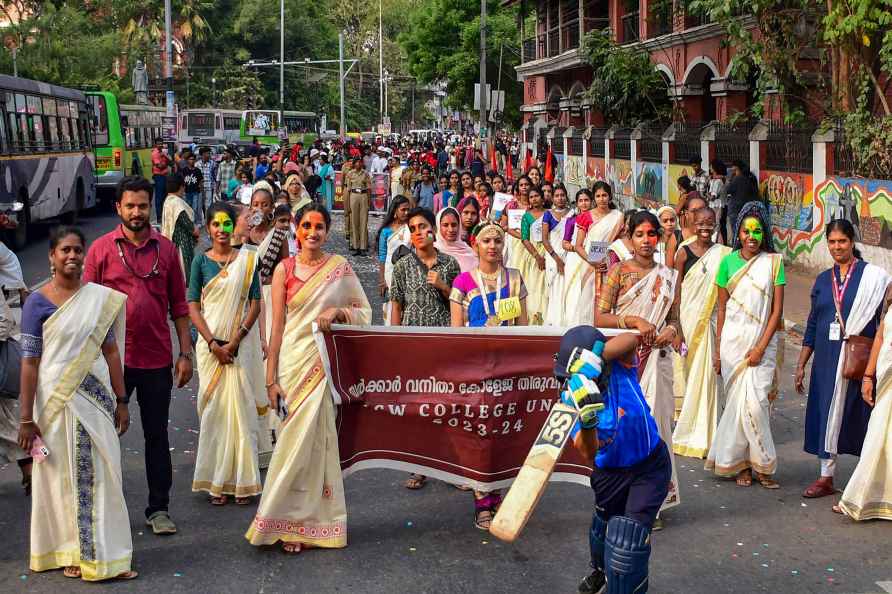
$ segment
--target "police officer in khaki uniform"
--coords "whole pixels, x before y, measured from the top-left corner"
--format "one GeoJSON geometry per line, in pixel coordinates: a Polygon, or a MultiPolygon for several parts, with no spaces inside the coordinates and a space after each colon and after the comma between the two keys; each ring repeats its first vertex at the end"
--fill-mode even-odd
{"type": "Polygon", "coordinates": [[[370,193],[371,181],[369,174],[364,170],[362,158],[354,158],[351,169],[346,172],[344,178],[344,186],[348,199],[345,203],[345,215],[349,221],[350,237],[350,244],[354,255],[365,255],[368,248],[368,217],[371,199],[370,193]]]}

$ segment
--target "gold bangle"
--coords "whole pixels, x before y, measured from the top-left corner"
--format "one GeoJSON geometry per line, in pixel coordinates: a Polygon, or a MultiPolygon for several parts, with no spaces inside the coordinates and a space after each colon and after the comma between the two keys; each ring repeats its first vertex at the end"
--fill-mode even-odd
{"type": "Polygon", "coordinates": [[[32,419],[21,419],[19,423],[20,425],[27,424],[35,424],[34,420],[32,419]]]}
{"type": "Polygon", "coordinates": [[[625,321],[625,316],[619,316],[618,321],[618,325],[620,329],[627,329],[627,327],[625,321]]]}

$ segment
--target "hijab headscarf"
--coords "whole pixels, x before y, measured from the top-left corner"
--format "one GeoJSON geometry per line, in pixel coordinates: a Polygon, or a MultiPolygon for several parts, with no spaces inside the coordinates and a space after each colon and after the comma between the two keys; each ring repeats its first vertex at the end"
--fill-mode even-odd
{"type": "Polygon", "coordinates": [[[471,247],[460,238],[461,231],[459,228],[459,238],[454,241],[447,241],[440,231],[440,224],[442,217],[446,214],[451,214],[456,217],[459,227],[461,226],[461,218],[459,213],[454,207],[448,207],[443,209],[437,214],[436,221],[437,230],[436,235],[435,248],[441,252],[451,256],[456,259],[462,272],[472,271],[478,264],[478,259],[471,247]]]}
{"type": "Polygon", "coordinates": [[[742,248],[739,232],[743,222],[746,218],[756,218],[759,220],[764,232],[764,236],[761,248],[764,252],[774,253],[773,241],[771,237],[771,230],[769,224],[769,218],[767,209],[763,203],[759,201],[749,201],[741,208],[734,226],[733,249],[738,250],[742,248]]]}
{"type": "Polygon", "coordinates": [[[295,173],[288,176],[285,181],[284,188],[289,196],[289,203],[293,213],[295,213],[306,205],[311,202],[308,192],[304,186],[300,175],[295,173]],[[293,181],[297,181],[301,190],[299,199],[296,202],[288,190],[293,181]]]}

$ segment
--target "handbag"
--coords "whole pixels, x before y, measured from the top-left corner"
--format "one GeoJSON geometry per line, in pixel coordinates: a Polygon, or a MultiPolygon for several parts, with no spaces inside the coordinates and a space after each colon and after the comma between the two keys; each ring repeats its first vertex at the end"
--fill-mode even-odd
{"type": "Polygon", "coordinates": [[[18,399],[20,390],[21,358],[21,349],[19,343],[13,337],[0,342],[0,397],[10,399],[18,399]]]}
{"type": "Polygon", "coordinates": [[[837,319],[840,325],[843,341],[841,356],[843,358],[842,373],[843,377],[848,380],[859,380],[863,379],[871,351],[874,340],[871,338],[858,335],[846,336],[845,326],[842,320],[842,315],[839,303],[834,293],[834,303],[836,307],[837,315],[837,319]]]}

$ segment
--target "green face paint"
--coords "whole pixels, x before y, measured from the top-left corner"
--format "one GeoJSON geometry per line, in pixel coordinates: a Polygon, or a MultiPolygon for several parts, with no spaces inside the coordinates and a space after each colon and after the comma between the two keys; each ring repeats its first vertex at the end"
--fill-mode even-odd
{"type": "Polygon", "coordinates": [[[212,220],[217,223],[219,228],[223,231],[227,233],[232,233],[234,229],[234,225],[232,220],[229,215],[224,212],[217,212],[212,220]]]}
{"type": "Polygon", "coordinates": [[[761,245],[763,239],[764,233],[761,223],[757,219],[749,218],[744,221],[744,228],[748,236],[755,240],[761,245]]]}

